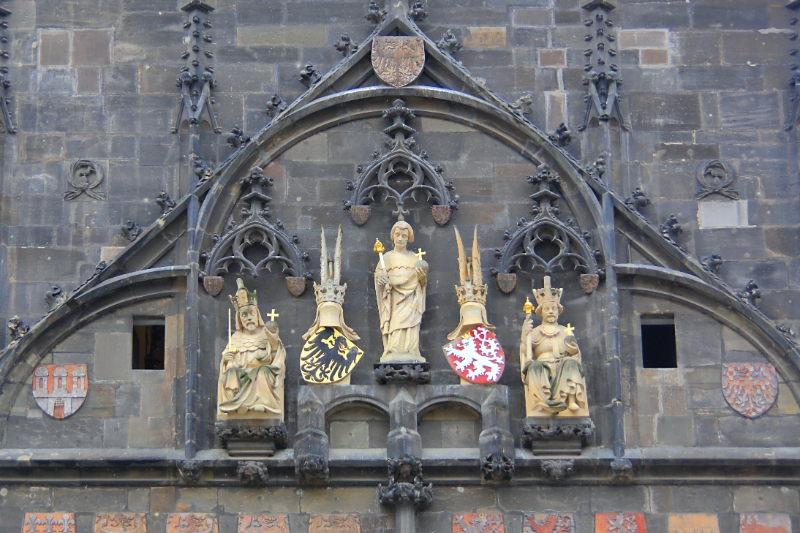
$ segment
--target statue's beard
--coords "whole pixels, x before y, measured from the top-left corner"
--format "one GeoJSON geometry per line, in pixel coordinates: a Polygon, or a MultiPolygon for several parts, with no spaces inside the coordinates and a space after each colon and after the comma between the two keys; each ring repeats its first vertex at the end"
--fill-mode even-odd
{"type": "Polygon", "coordinates": [[[253,322],[249,322],[245,324],[245,329],[249,332],[253,332],[257,329],[257,325],[253,322]]]}

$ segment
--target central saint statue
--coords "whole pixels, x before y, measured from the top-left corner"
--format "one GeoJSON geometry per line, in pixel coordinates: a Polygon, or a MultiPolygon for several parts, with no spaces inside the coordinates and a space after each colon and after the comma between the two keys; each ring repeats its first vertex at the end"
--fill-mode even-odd
{"type": "Polygon", "coordinates": [[[419,351],[420,324],[425,308],[428,265],[422,258],[423,252],[414,253],[406,249],[408,244],[414,241],[413,228],[406,222],[401,220],[393,225],[390,234],[395,249],[383,255],[383,247],[377,241],[375,249],[380,255],[380,260],[376,268],[374,277],[384,350],[380,361],[384,363],[405,362],[425,362],[419,351]]]}
{"type": "MultiPolygon", "coordinates": [[[[560,300],[563,289],[551,287],[551,280],[549,276],[544,277],[544,288],[532,290],[538,304],[534,312],[542,318],[542,323],[534,328],[530,314],[523,323],[520,350],[522,380],[525,387],[526,417],[589,417],[587,405],[585,377],[581,361],[581,353],[571,327],[558,325],[558,318],[563,309],[560,300]]],[[[530,313],[531,303],[527,302],[525,308],[526,313],[530,313]]]]}
{"type": "Polygon", "coordinates": [[[236,329],[223,352],[220,367],[218,391],[218,419],[284,419],[284,387],[286,351],[279,337],[277,324],[273,321],[265,323],[257,306],[257,294],[246,289],[241,279],[237,279],[238,291],[230,299],[236,311],[236,329]]]}

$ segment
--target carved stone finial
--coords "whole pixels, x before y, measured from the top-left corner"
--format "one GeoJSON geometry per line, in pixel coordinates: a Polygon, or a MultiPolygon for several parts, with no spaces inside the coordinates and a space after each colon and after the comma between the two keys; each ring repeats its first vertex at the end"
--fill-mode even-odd
{"type": "Polygon", "coordinates": [[[712,273],[716,274],[723,261],[719,253],[713,253],[708,257],[701,257],[701,263],[704,268],[708,271],[712,273]]]}
{"type": "Polygon", "coordinates": [[[198,185],[202,184],[209,179],[213,171],[213,169],[207,164],[198,156],[193,153],[191,163],[193,172],[198,180],[198,185]]]}
{"type": "Polygon", "coordinates": [[[623,130],[630,131],[625,121],[620,108],[621,98],[618,94],[618,88],[622,83],[615,60],[618,53],[615,47],[616,37],[612,30],[613,22],[606,14],[615,7],[605,0],[593,0],[582,7],[591,13],[600,8],[607,13],[597,13],[592,17],[586,19],[584,23],[589,32],[584,37],[584,41],[589,43],[589,48],[585,49],[583,54],[585,58],[583,85],[588,88],[588,93],[585,97],[586,107],[582,122],[577,128],[579,132],[586,129],[593,114],[599,122],[607,122],[615,118],[623,130]]]}
{"type": "Polygon", "coordinates": [[[681,225],[674,214],[670,214],[668,218],[665,222],[661,224],[660,229],[661,234],[664,238],[674,244],[674,238],[683,232],[681,225]]]}
{"type": "Polygon", "coordinates": [[[63,291],[59,285],[53,285],[45,294],[45,300],[47,304],[48,308],[48,312],[53,311],[66,301],[68,295],[63,291]]]}
{"type": "Polygon", "coordinates": [[[164,216],[175,208],[177,204],[170,196],[166,191],[162,190],[156,198],[155,201],[160,207],[162,211],[162,216],[164,216]]]}
{"type": "Polygon", "coordinates": [[[382,22],[385,18],[387,14],[386,10],[380,7],[375,0],[370,0],[367,13],[365,14],[365,18],[369,23],[374,24],[378,24],[382,22]]]}
{"type": "Polygon", "coordinates": [[[227,143],[235,149],[239,149],[250,141],[250,136],[244,133],[244,132],[238,125],[234,125],[231,131],[227,137],[227,143]]]}
{"type": "Polygon", "coordinates": [[[448,29],[439,41],[436,42],[437,48],[443,52],[452,56],[454,55],[463,48],[463,44],[457,39],[450,29],[448,29]]]}
{"type": "Polygon", "coordinates": [[[341,37],[340,41],[334,44],[335,49],[341,53],[342,53],[344,57],[348,57],[354,54],[358,49],[358,43],[353,42],[348,33],[344,33],[341,37]]]}
{"type": "Polygon", "coordinates": [[[310,63],[306,63],[306,65],[300,70],[299,75],[299,80],[306,88],[310,88],[311,86],[315,84],[321,79],[321,75],[319,71],[310,63]]]}
{"type": "Polygon", "coordinates": [[[427,18],[428,14],[421,0],[414,0],[409,10],[409,14],[415,21],[420,22],[427,18]]]}
{"type": "Polygon", "coordinates": [[[180,8],[190,16],[182,26],[187,32],[184,42],[188,45],[180,57],[186,61],[179,74],[176,85],[181,92],[176,111],[171,132],[177,134],[184,119],[191,125],[198,125],[205,113],[215,133],[221,133],[213,107],[214,100],[211,92],[217,85],[213,76],[214,68],[206,62],[215,56],[209,47],[214,41],[208,31],[213,25],[203,16],[215,11],[213,7],[199,0],[193,0],[180,8]]]}
{"type": "Polygon", "coordinates": [[[561,123],[555,131],[555,132],[549,135],[548,137],[551,141],[559,146],[564,147],[568,146],[574,138],[564,123],[561,123]]]}
{"type": "Polygon", "coordinates": [[[142,228],[133,219],[128,219],[123,226],[123,231],[127,238],[131,242],[135,240],[140,236],[142,232],[142,228]]]}
{"type": "Polygon", "coordinates": [[[750,279],[742,291],[737,292],[737,296],[751,305],[756,307],[756,301],[761,298],[761,291],[755,281],[750,279]]]}
{"type": "Polygon", "coordinates": [[[269,476],[268,469],[265,463],[260,461],[240,461],[237,467],[237,474],[240,482],[245,485],[266,485],[269,480],[269,476]]]}
{"type": "Polygon", "coordinates": [[[11,339],[14,341],[21,339],[23,336],[29,332],[30,328],[27,324],[26,326],[18,315],[14,315],[11,319],[8,320],[7,325],[11,339]]]}
{"type": "Polygon", "coordinates": [[[286,102],[276,93],[271,97],[266,106],[265,113],[269,116],[273,118],[279,114],[286,110],[287,106],[286,102]]]}
{"type": "Polygon", "coordinates": [[[518,114],[521,115],[530,115],[533,111],[533,99],[531,94],[527,93],[521,96],[514,102],[508,105],[518,114]]]}
{"type": "Polygon", "coordinates": [[[627,197],[624,202],[627,208],[633,211],[638,213],[643,208],[650,205],[651,201],[645,194],[640,187],[636,187],[631,196],[627,197]]]}

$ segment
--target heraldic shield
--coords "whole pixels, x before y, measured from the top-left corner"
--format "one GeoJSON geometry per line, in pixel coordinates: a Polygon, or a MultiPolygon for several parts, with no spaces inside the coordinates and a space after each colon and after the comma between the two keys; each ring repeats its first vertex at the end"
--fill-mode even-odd
{"type": "Polygon", "coordinates": [[[761,416],[769,410],[777,399],[778,389],[778,383],[776,369],[772,364],[762,363],[723,363],[722,384],[723,394],[727,402],[736,411],[747,418],[755,418],[761,416]]]}
{"type": "Polygon", "coordinates": [[[449,343],[442,348],[450,365],[459,376],[472,383],[479,384],[493,384],[498,382],[503,373],[505,365],[504,352],[494,333],[482,325],[478,325],[462,335],[457,341],[449,343]]]}
{"type": "Polygon", "coordinates": [[[37,404],[44,412],[56,419],[64,419],[74,414],[84,403],[88,390],[87,364],[75,364],[73,365],[40,365],[35,368],[33,374],[32,393],[37,404]]]}
{"type": "Polygon", "coordinates": [[[322,327],[306,341],[300,356],[300,368],[303,379],[307,382],[317,384],[335,383],[340,381],[349,375],[362,356],[364,352],[348,339],[337,329],[330,327],[322,327]]]}
{"type": "Polygon", "coordinates": [[[371,58],[374,71],[382,81],[394,87],[401,87],[411,84],[422,72],[425,61],[424,43],[422,37],[375,37],[373,41],[371,58]]]}

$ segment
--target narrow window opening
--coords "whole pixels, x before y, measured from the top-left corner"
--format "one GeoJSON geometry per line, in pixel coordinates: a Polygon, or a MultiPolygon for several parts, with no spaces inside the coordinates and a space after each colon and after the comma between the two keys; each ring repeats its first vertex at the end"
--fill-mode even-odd
{"type": "Polygon", "coordinates": [[[677,357],[675,327],[674,317],[661,317],[641,318],[641,331],[643,364],[643,368],[677,368],[677,357]]]}
{"type": "Polygon", "coordinates": [[[164,370],[165,366],[165,322],[163,318],[134,318],[133,327],[132,358],[132,370],[164,370]]]}

